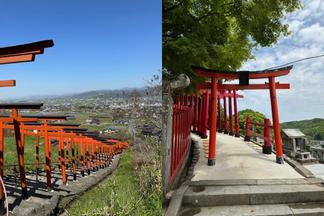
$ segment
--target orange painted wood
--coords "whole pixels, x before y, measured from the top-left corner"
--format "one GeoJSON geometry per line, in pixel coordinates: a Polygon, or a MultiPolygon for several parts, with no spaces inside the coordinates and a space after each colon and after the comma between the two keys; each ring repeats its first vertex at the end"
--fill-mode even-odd
{"type": "Polygon", "coordinates": [[[27,199],[28,197],[27,188],[27,184],[25,172],[24,153],[24,144],[22,141],[20,126],[20,122],[15,119],[16,118],[18,117],[18,111],[15,109],[13,109],[12,112],[12,117],[14,118],[13,122],[14,124],[14,128],[16,144],[17,154],[19,169],[21,183],[22,193],[22,197],[23,199],[27,199]]]}
{"type": "MultiPolygon", "coordinates": [[[[3,174],[4,174],[3,170],[4,162],[4,156],[3,158],[4,152],[4,131],[2,125],[3,127],[3,122],[0,121],[0,175],[3,180],[3,174]]],[[[4,197],[4,192],[1,184],[0,187],[0,202],[2,202],[4,197]]]]}
{"type": "Polygon", "coordinates": [[[73,176],[73,180],[76,180],[76,165],[75,150],[75,144],[72,138],[71,141],[71,152],[72,168],[73,176]]]}
{"type": "Polygon", "coordinates": [[[64,153],[64,146],[63,131],[60,131],[59,146],[60,150],[61,162],[62,182],[65,186],[67,182],[66,168],[65,166],[64,153]]]}
{"type": "Polygon", "coordinates": [[[16,86],[16,80],[0,80],[0,87],[7,87],[16,86]]]}
{"type": "Polygon", "coordinates": [[[34,61],[34,54],[23,54],[25,55],[12,56],[8,56],[0,57],[0,64],[7,64],[14,63],[25,62],[34,61]]]}
{"type": "Polygon", "coordinates": [[[48,191],[52,190],[51,189],[51,167],[50,165],[51,161],[51,157],[50,146],[48,132],[48,122],[46,121],[44,121],[43,129],[44,133],[45,152],[46,161],[45,170],[46,170],[47,186],[48,191]]]}

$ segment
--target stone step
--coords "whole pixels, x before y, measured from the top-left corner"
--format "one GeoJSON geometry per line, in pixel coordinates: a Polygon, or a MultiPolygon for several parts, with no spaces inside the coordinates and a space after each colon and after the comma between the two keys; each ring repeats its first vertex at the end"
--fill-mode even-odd
{"type": "Polygon", "coordinates": [[[298,216],[317,216],[324,215],[324,203],[300,203],[298,204],[286,204],[264,205],[246,205],[226,206],[204,207],[188,208],[184,207],[181,211],[180,216],[194,216],[192,215],[199,216],[293,216],[291,215],[298,216]]]}
{"type": "Polygon", "coordinates": [[[281,185],[279,184],[271,185],[264,184],[266,185],[223,185],[215,186],[211,185],[207,186],[197,185],[191,185],[184,194],[183,199],[183,205],[202,207],[207,206],[246,205],[278,204],[299,203],[320,202],[324,202],[324,186],[321,184],[289,184],[281,185]]]}

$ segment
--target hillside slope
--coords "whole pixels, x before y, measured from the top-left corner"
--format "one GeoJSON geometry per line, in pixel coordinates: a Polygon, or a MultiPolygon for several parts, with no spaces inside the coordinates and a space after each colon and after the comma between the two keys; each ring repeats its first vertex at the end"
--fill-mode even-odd
{"type": "Polygon", "coordinates": [[[286,122],[281,124],[281,127],[282,129],[287,128],[296,128],[300,129],[303,133],[309,137],[309,138],[319,140],[324,140],[324,119],[319,118],[315,118],[315,119],[306,120],[296,121],[286,122]]]}

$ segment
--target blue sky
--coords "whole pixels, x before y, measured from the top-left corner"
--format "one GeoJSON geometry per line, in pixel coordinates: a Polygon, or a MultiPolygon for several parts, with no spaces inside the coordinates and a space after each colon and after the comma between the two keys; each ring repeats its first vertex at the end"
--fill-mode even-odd
{"type": "MultiPolygon", "coordinates": [[[[291,36],[285,37],[281,37],[278,43],[272,47],[262,48],[254,51],[255,60],[251,60],[245,63],[242,69],[249,70],[260,70],[275,66],[306,57],[324,54],[324,0],[302,0],[303,8],[287,16],[283,21],[290,25],[291,36]]],[[[291,84],[291,90],[278,90],[279,110],[280,118],[280,122],[314,118],[324,118],[324,57],[312,60],[306,61],[294,64],[294,68],[288,76],[277,79],[281,82],[287,82],[291,84]]],[[[271,117],[270,99],[268,91],[243,91],[245,98],[239,102],[240,109],[249,108],[257,110],[271,117]]]]}
{"type": "Polygon", "coordinates": [[[13,0],[1,2],[0,23],[1,27],[0,40],[1,47],[49,39],[54,39],[55,46],[45,50],[45,54],[36,56],[36,62],[4,65],[0,65],[1,80],[16,79],[17,87],[0,89],[0,98],[12,98],[43,94],[61,94],[103,89],[112,89],[128,87],[137,87],[145,85],[145,80],[160,72],[162,56],[161,41],[161,1],[143,0],[138,1],[130,0],[97,0],[93,1],[85,0],[58,0],[54,1],[46,0],[36,0],[30,1],[13,0]]]}

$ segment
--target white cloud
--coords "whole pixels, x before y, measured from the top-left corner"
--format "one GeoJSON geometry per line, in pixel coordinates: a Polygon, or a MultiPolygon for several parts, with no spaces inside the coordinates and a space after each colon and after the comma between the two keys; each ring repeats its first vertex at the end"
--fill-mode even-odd
{"type": "MultiPolygon", "coordinates": [[[[263,69],[279,65],[299,59],[317,55],[324,54],[324,18],[324,0],[305,0],[303,9],[288,15],[284,22],[290,25],[289,29],[293,32],[289,37],[280,39],[280,42],[276,46],[264,48],[254,51],[255,60],[251,60],[245,63],[242,69],[247,70],[252,70],[263,69]]],[[[279,78],[279,82],[288,82],[291,86],[291,90],[278,90],[278,97],[280,118],[281,122],[286,121],[313,118],[317,117],[324,118],[324,57],[293,64],[294,68],[288,76],[279,78]]],[[[244,94],[245,98],[240,101],[239,109],[251,108],[264,113],[271,118],[271,109],[270,104],[269,93],[266,89],[265,91],[246,91],[244,94]]]]}
{"type": "MultiPolygon", "coordinates": [[[[297,36],[304,42],[307,43],[319,43],[323,42],[324,34],[324,27],[319,24],[321,23],[316,23],[312,25],[304,28],[299,31],[297,36]]],[[[321,44],[320,44],[321,46],[323,45],[321,44]]]]}

